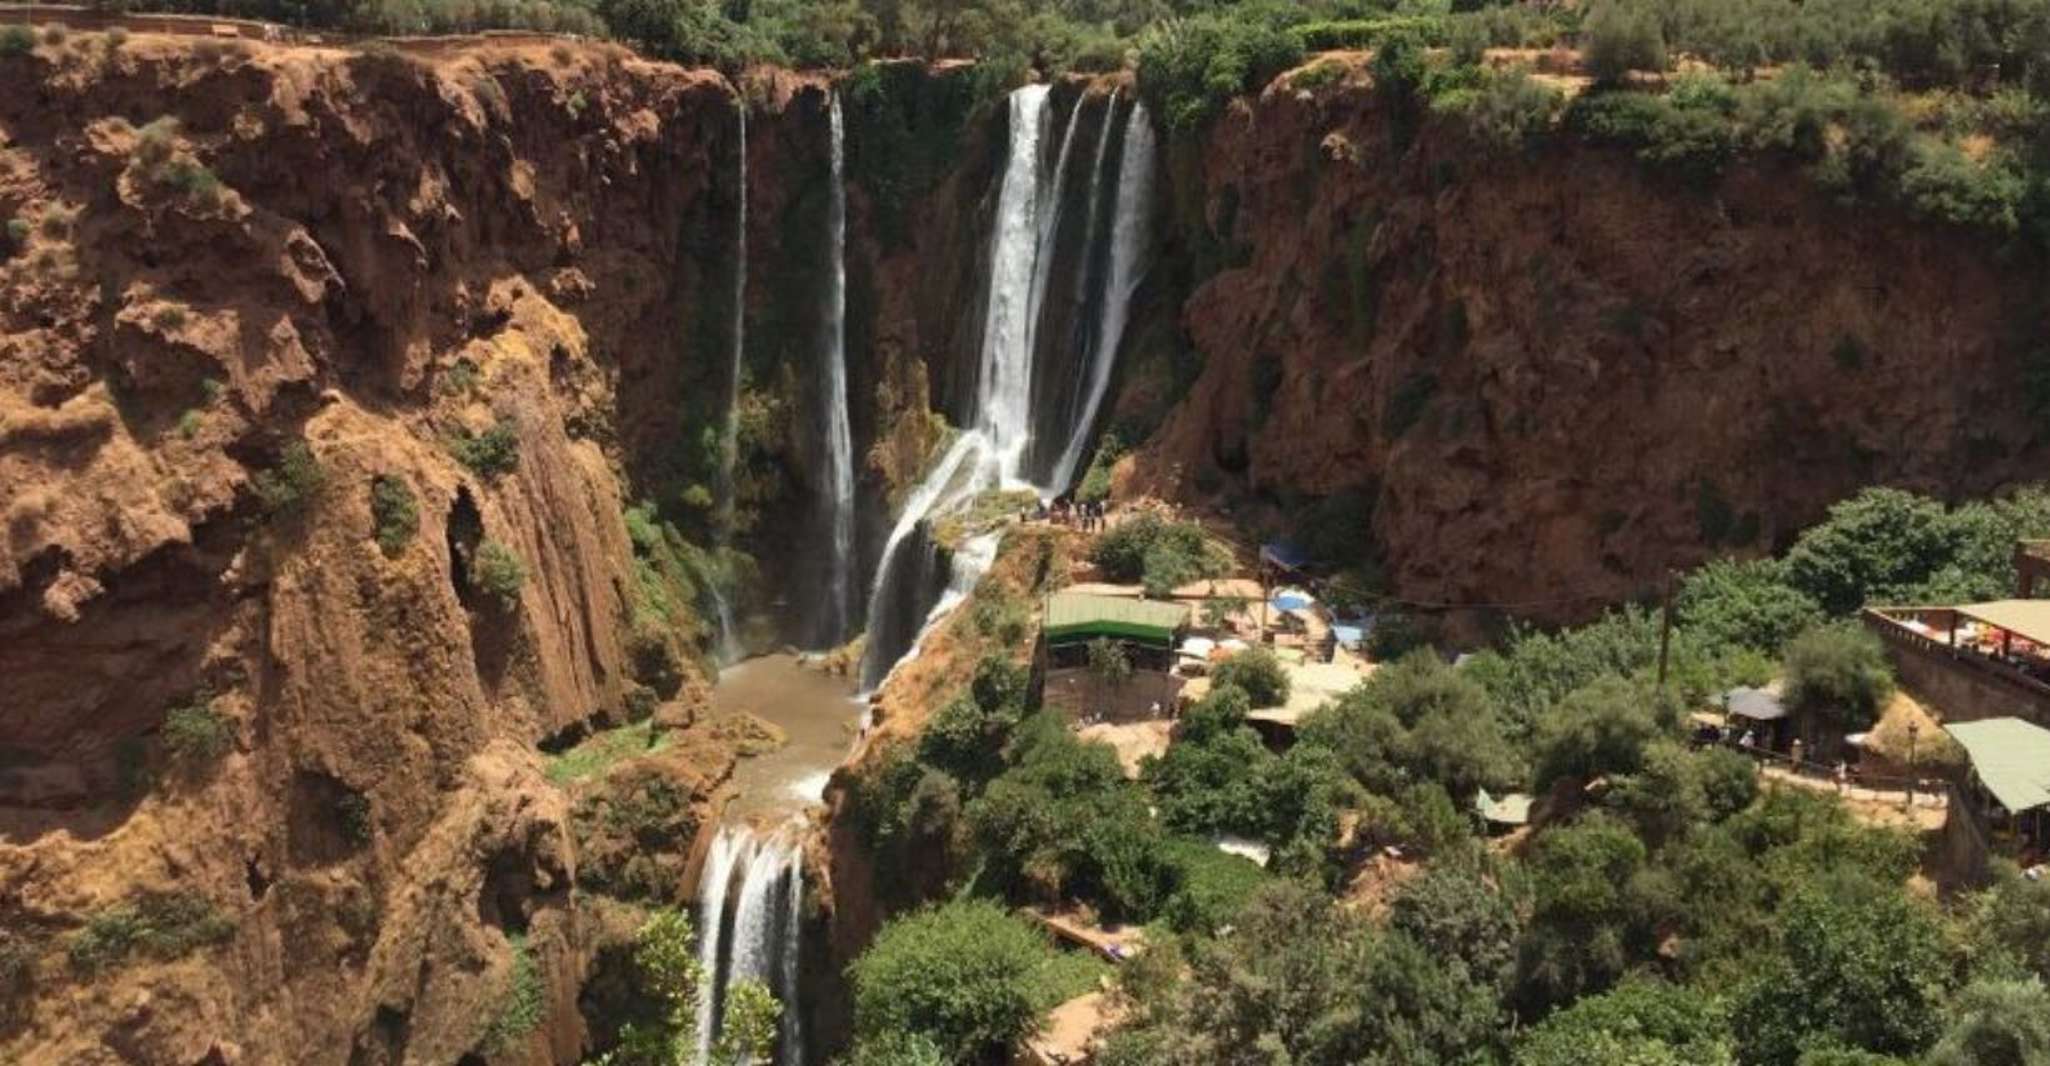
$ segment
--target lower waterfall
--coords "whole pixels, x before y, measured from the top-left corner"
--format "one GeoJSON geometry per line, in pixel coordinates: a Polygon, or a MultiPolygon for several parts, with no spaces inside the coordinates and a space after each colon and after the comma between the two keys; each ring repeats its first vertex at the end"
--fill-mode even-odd
{"type": "Polygon", "coordinates": [[[754,980],[768,989],[783,1006],[775,1057],[778,1066],[801,1066],[803,1061],[802,1008],[799,998],[799,963],[802,941],[803,862],[799,822],[767,833],[739,824],[720,829],[706,857],[699,883],[699,960],[705,989],[698,1002],[697,1064],[712,1066],[712,1048],[720,1032],[728,989],[739,981],[754,980]]]}

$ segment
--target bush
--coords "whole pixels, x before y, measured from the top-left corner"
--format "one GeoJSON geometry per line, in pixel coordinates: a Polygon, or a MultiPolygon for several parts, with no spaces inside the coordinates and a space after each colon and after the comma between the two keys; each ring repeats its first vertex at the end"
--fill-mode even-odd
{"type": "Polygon", "coordinates": [[[499,476],[517,469],[519,454],[519,438],[517,426],[510,418],[500,418],[492,428],[481,434],[472,434],[465,428],[448,442],[448,448],[455,458],[465,466],[488,480],[494,480],[499,476]]]}
{"type": "Polygon", "coordinates": [[[29,26],[18,24],[11,24],[0,28],[0,57],[6,57],[28,55],[33,51],[35,44],[35,34],[29,26]]]}
{"type": "Polygon", "coordinates": [[[211,763],[224,755],[234,746],[236,735],[234,723],[212,709],[209,699],[202,697],[191,704],[172,708],[166,712],[162,729],[163,740],[174,757],[195,764],[211,763]]]}
{"type": "Polygon", "coordinates": [[[266,514],[273,519],[295,519],[303,516],[313,508],[326,490],[327,472],[305,442],[294,442],[285,449],[278,465],[255,476],[253,487],[266,514]]]}
{"type": "Polygon", "coordinates": [[[512,966],[506,985],[479,1041],[479,1046],[492,1053],[508,1052],[518,1040],[539,1027],[547,1012],[547,999],[538,968],[525,936],[517,933],[511,937],[512,966]]]}
{"type": "Polygon", "coordinates": [[[208,207],[216,206],[222,198],[224,187],[219,178],[207,167],[188,160],[176,160],[165,164],[156,173],[157,180],[179,194],[208,207]]]}
{"type": "Polygon", "coordinates": [[[969,899],[929,908],[888,922],[847,971],[853,990],[856,1035],[863,1041],[889,1039],[894,1033],[925,1037],[939,1047],[948,1062],[970,1062],[1005,1053],[1019,1039],[1034,1030],[1043,1012],[1053,1004],[1048,973],[1054,959],[1050,948],[1038,931],[989,901],[969,899]]]}
{"type": "Polygon", "coordinates": [[[1677,623],[1713,651],[1742,648],[1775,655],[1795,634],[1822,620],[1821,608],[1814,600],[1786,582],[1784,566],[1770,559],[1741,562],[1726,559],[1713,561],[1689,573],[1682,581],[1675,603],[1677,623]]]}
{"type": "Polygon", "coordinates": [[[145,893],[131,903],[122,903],[96,912],[71,939],[67,952],[71,967],[87,977],[126,964],[135,953],[167,961],[231,938],[235,929],[234,921],[218,913],[212,904],[202,897],[184,892],[145,893]]]}
{"type": "Polygon", "coordinates": [[[1194,131],[1206,126],[1232,96],[1257,90],[1301,61],[1305,50],[1301,38],[1266,18],[1244,19],[1225,14],[1203,14],[1156,23],[1139,38],[1138,88],[1149,106],[1174,132],[1194,131]]]}
{"type": "Polygon", "coordinates": [[[1785,690],[1787,701],[1798,713],[1825,721],[1847,733],[1867,728],[1874,722],[1893,690],[1892,673],[1879,638],[1855,623],[1840,623],[1809,628],[1788,645],[1785,662],[1785,690]]]}
{"type": "Polygon", "coordinates": [[[1255,647],[1234,655],[1217,666],[1212,673],[1212,685],[1217,688],[1234,687],[1244,692],[1254,708],[1279,706],[1287,702],[1290,690],[1289,676],[1278,658],[1269,648],[1255,647]]]}
{"type": "Polygon", "coordinates": [[[1095,539],[1090,548],[1091,558],[1110,581],[1142,581],[1148,595],[1165,598],[1179,585],[1224,574],[1230,567],[1229,553],[1213,542],[1199,524],[1171,521],[1153,513],[1144,512],[1119,523],[1095,539]]]}
{"type": "Polygon", "coordinates": [[[1663,71],[1666,65],[1665,43],[1658,20],[1652,11],[1627,0],[1609,0],[1591,11],[1583,24],[1580,42],[1583,61],[1589,73],[1598,84],[1619,84],[1632,70],[1663,71]]]}
{"type": "Polygon", "coordinates": [[[1523,67],[1483,70],[1478,88],[1450,93],[1434,102],[1435,109],[1462,116],[1473,135],[1489,148],[1506,153],[1523,152],[1552,128],[1565,103],[1560,92],[1530,77],[1523,67]]]}
{"type": "Polygon", "coordinates": [[[1249,859],[1222,851],[1206,840],[1179,838],[1170,841],[1166,851],[1173,884],[1161,915],[1176,932],[1212,935],[1230,922],[1267,877],[1265,870],[1249,859]]]}
{"type": "Polygon", "coordinates": [[[525,566],[519,557],[503,544],[493,540],[484,540],[476,550],[475,571],[479,587],[492,596],[503,610],[512,611],[518,607],[521,589],[527,576],[525,566]]]}
{"type": "Polygon", "coordinates": [[[1586,781],[1605,775],[1635,774],[1642,768],[1646,746],[1660,733],[1649,692],[1643,687],[1611,675],[1567,696],[1540,721],[1534,784],[1539,792],[1547,791],[1560,777],[1586,781]]]}
{"type": "Polygon", "coordinates": [[[405,481],[396,475],[378,475],[373,478],[371,489],[371,510],[375,528],[374,537],[386,557],[396,558],[417,533],[419,522],[418,508],[414,495],[405,481]]]}

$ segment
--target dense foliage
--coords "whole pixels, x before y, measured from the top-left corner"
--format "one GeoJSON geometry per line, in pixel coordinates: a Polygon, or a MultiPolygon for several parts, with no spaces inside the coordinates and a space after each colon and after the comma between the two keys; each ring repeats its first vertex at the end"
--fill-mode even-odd
{"type": "MultiPolygon", "coordinates": [[[[882,842],[885,868],[913,854],[944,857],[948,872],[918,891],[985,906],[983,922],[1002,918],[996,903],[1056,908],[1088,918],[1149,923],[1145,953],[1118,968],[1119,991],[1130,1007],[1103,1062],[1459,1063],[1544,1066],[1590,1061],[1685,1066],[2034,1063],[2050,1043],[2041,1007],[2050,1001],[2050,887],[2005,870],[1991,887],[1940,903],[1909,887],[1927,857],[1924,839],[1851,810],[1831,791],[1766,785],[1754,760],[1730,748],[1693,746],[1683,712],[1711,707],[1721,686],[1780,678],[1801,731],[1817,738],[1868,727],[1892,691],[1886,659],[1849,613],[1870,601],[1956,589],[1990,593],[2010,583],[2012,538],[2046,531],[2040,494],[1948,507],[1890,489],[1846,499],[1777,560],[1714,563],[1682,577],[1662,690],[1657,613],[1625,606],[1585,626],[1552,632],[1513,627],[1494,649],[1454,666],[1430,650],[1395,659],[1303,721],[1292,745],[1271,746],[1248,723],[1247,670],[1229,673],[1178,721],[1172,745],[1129,777],[1110,748],[1083,742],[1054,714],[1034,708],[1021,670],[992,660],[914,743],[899,745],[855,785],[856,807],[882,842]],[[1536,796],[1536,828],[1514,848],[1487,847],[1475,802],[1516,790],[1536,796]],[[1266,869],[1212,844],[1266,848],[1266,869]]],[[[1032,1024],[1036,941],[991,928],[976,936],[920,936],[972,956],[988,941],[1002,1009],[986,1029],[950,1002],[978,962],[893,963],[890,972],[922,1014],[864,1024],[854,1063],[973,1061],[1032,1024]]]]}

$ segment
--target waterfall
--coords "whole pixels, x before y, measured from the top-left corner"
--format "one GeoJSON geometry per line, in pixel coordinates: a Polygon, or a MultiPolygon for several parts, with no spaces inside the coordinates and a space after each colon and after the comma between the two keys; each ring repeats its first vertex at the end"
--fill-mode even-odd
{"type": "Polygon", "coordinates": [[[903,620],[904,616],[921,617],[934,549],[924,531],[928,519],[967,498],[980,486],[989,464],[987,440],[980,432],[972,431],[961,433],[910,496],[887,538],[869,597],[867,637],[861,668],[862,690],[871,692],[906,651],[915,645],[916,633],[903,620]]]}
{"type": "Polygon", "coordinates": [[[1129,314],[1131,299],[1144,275],[1151,247],[1150,209],[1155,149],[1153,130],[1143,104],[1135,101],[1128,114],[1118,173],[1118,188],[1111,239],[1109,268],[1089,367],[1086,397],[1048,485],[1058,491],[1071,484],[1106,394],[1129,314]]]}
{"type": "Polygon", "coordinates": [[[698,928],[699,944],[698,959],[704,983],[696,1003],[698,1048],[695,1061],[702,1063],[709,1059],[718,1002],[717,992],[724,987],[718,976],[724,941],[723,932],[727,895],[733,871],[752,841],[750,837],[721,830],[715,837],[705,860],[700,879],[698,928]]]}
{"type": "Polygon", "coordinates": [[[1014,91],[1009,98],[1009,151],[999,195],[991,252],[986,316],[982,338],[976,427],[988,437],[999,478],[1014,479],[1030,433],[1031,351],[1029,339],[1036,308],[1032,304],[1032,281],[1035,275],[1040,231],[1040,151],[1048,89],[1043,85],[1029,85],[1014,91]]]}
{"type": "Polygon", "coordinates": [[[1063,191],[1074,141],[1080,122],[1082,108],[1089,94],[1079,92],[1069,115],[1062,139],[1052,180],[1042,192],[1038,209],[1042,219],[1035,242],[1035,271],[1028,301],[1026,348],[1028,352],[1036,351],[1040,307],[1049,281],[1064,202],[1063,191]]]}
{"type": "Polygon", "coordinates": [[[779,1063],[794,1066],[802,1064],[799,982],[803,890],[801,834],[795,823],[765,835],[743,825],[728,826],[718,831],[706,859],[699,887],[700,921],[699,960],[705,984],[698,1004],[697,1065],[711,1066],[711,1049],[720,1031],[727,991],[736,981],[753,980],[767,986],[781,1005],[779,1063]]]}
{"type": "Polygon", "coordinates": [[[853,610],[851,598],[854,560],[854,516],[855,496],[846,376],[845,329],[845,246],[846,200],[844,177],[844,123],[840,99],[835,91],[829,97],[830,135],[830,196],[828,241],[832,263],[827,299],[823,394],[828,458],[828,501],[832,556],[826,617],[828,646],[846,638],[853,610]]]}
{"type": "MultiPolygon", "coordinates": [[[[723,544],[730,537],[736,491],[734,470],[737,459],[737,437],[739,418],[739,401],[745,343],[745,307],[748,260],[747,220],[748,216],[748,128],[746,99],[743,95],[735,100],[738,120],[738,167],[734,281],[732,296],[732,334],[725,420],[721,431],[719,485],[721,496],[719,543],[723,544]]],[[[728,662],[742,654],[730,605],[716,583],[708,581],[720,632],[715,659],[728,662]]]]}

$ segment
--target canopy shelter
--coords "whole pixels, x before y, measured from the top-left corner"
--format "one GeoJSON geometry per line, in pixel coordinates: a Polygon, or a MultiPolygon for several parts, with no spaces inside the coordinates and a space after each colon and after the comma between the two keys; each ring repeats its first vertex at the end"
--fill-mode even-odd
{"type": "Polygon", "coordinates": [[[1484,788],[1476,793],[1475,810],[1487,824],[1493,826],[1519,827],[1528,824],[1533,797],[1522,793],[1508,793],[1500,797],[1493,796],[1484,788]]]}
{"type": "Polygon", "coordinates": [[[1975,776],[1994,801],[2007,811],[2015,814],[2050,806],[2050,731],[2016,717],[1947,724],[1942,727],[1964,748],[1975,776]]]}
{"type": "Polygon", "coordinates": [[[1042,636],[1050,644],[1085,642],[1099,637],[1173,648],[1175,633],[1187,622],[1187,608],[1178,604],[1062,591],[1047,598],[1042,636]]]}
{"type": "Polygon", "coordinates": [[[2040,645],[2050,645],[2050,600],[2036,600],[2016,599],[1962,605],[1955,608],[1956,613],[2040,645]]]}
{"type": "Polygon", "coordinates": [[[1309,553],[1298,544],[1286,540],[1264,543],[1260,549],[1260,559],[1263,564],[1273,569],[1285,572],[1300,572],[1311,564],[1309,553]]]}
{"type": "Polygon", "coordinates": [[[1727,713],[1732,716],[1748,719],[1754,722],[1771,722],[1786,718],[1788,711],[1778,693],[1769,689],[1740,686],[1723,693],[1723,702],[1727,713]]]}

